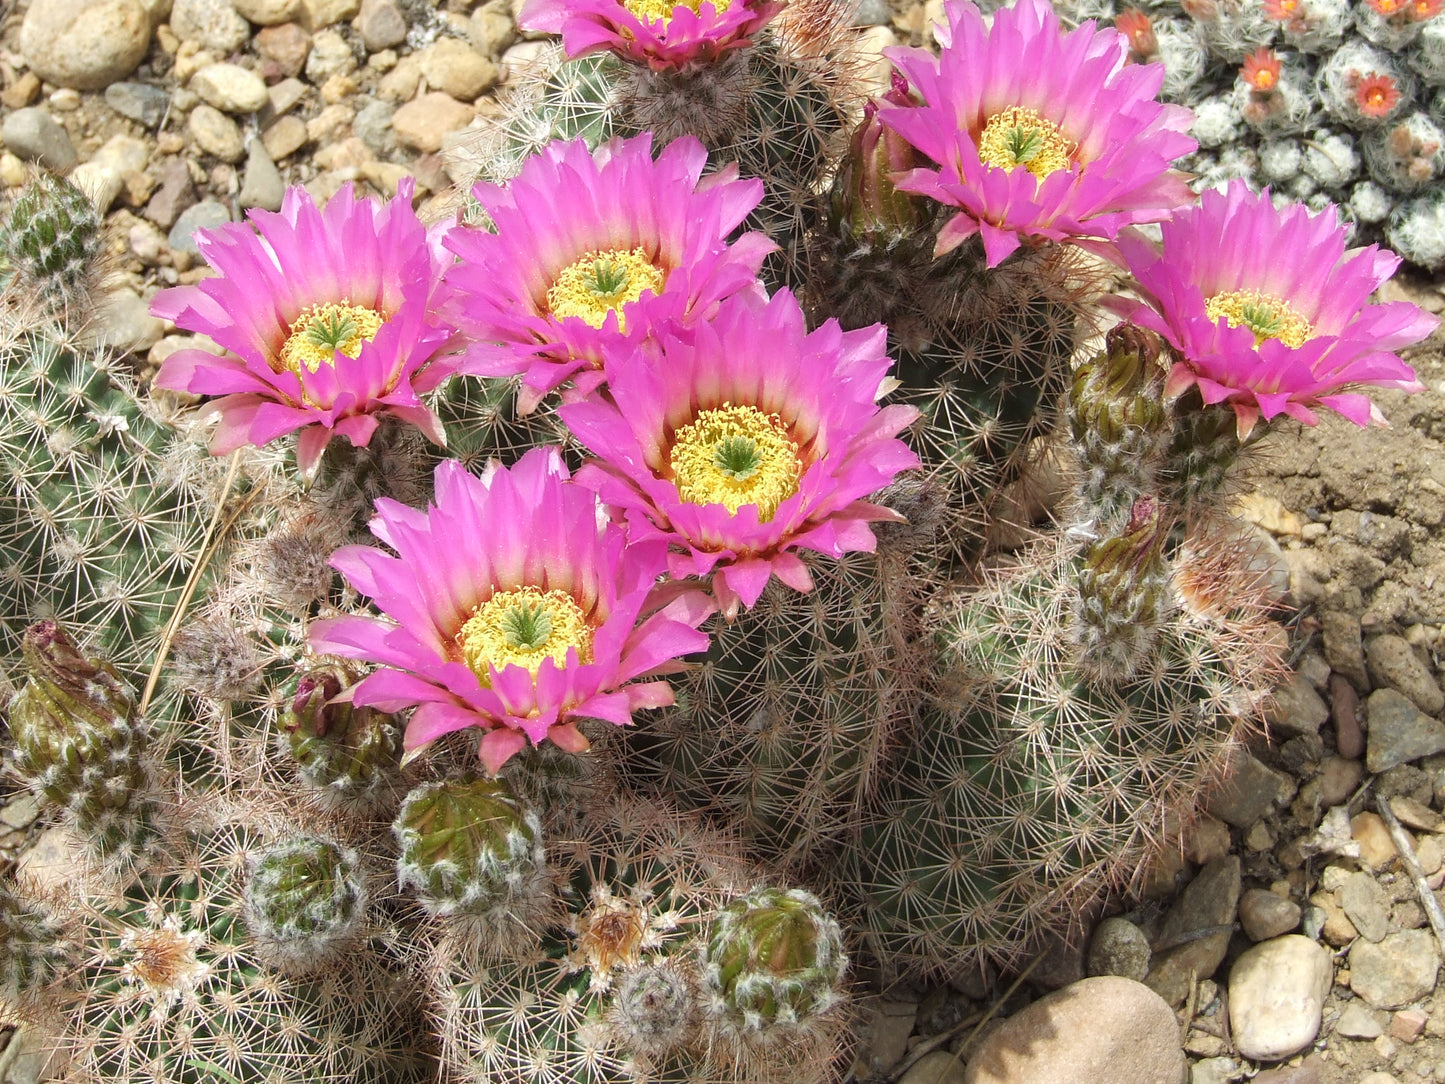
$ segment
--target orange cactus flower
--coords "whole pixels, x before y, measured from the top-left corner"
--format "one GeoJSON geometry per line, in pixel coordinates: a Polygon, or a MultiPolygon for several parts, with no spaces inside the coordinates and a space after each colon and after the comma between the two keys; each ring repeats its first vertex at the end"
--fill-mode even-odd
{"type": "Polygon", "coordinates": [[[1127,38],[1132,56],[1135,60],[1142,63],[1154,57],[1158,51],[1158,42],[1150,18],[1138,8],[1131,8],[1118,15],[1115,21],[1115,28],[1127,38]]]}
{"type": "Polygon", "coordinates": [[[1400,92],[1393,78],[1387,74],[1373,72],[1359,76],[1354,86],[1354,97],[1357,108],[1364,117],[1379,118],[1388,116],[1395,108],[1400,99],[1400,92]]]}
{"type": "Polygon", "coordinates": [[[1281,64],[1274,51],[1266,47],[1260,47],[1246,58],[1240,70],[1240,76],[1257,92],[1267,94],[1273,92],[1278,86],[1281,69],[1281,64]]]}

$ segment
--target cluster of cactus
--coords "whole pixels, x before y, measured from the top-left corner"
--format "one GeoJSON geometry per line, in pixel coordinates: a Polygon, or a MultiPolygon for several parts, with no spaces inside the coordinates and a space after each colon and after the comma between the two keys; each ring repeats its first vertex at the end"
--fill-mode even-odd
{"type": "MultiPolygon", "coordinates": [[[[1095,336],[1101,277],[1075,247],[1037,238],[1002,259],[975,237],[948,248],[944,209],[891,183],[923,162],[883,129],[860,81],[842,4],[798,0],[749,42],[677,69],[547,51],[479,146],[478,178],[499,186],[553,139],[697,136],[713,159],[763,180],[764,198],[746,224],[779,243],[756,289],[791,287],[813,326],[886,324],[892,374],[882,394],[918,410],[908,439],[921,465],[870,497],[875,551],[809,555],[738,613],[708,619],[709,645],[670,675],[676,701],[625,731],[585,718],[566,740],[534,740],[485,776],[466,730],[409,747],[408,720],[366,688],[367,668],[307,646],[313,622],[365,611],[359,592],[336,575],[376,507],[419,517],[443,457],[478,475],[549,445],[575,468],[585,456],[551,399],[526,412],[519,380],[454,374],[427,393],[450,443],[443,451],[391,416],[358,447],[338,435],[303,481],[277,451],[241,449],[214,463],[193,435],[199,424],[80,340],[69,298],[102,247],[63,183],[50,179],[14,206],[5,226],[10,276],[0,301],[0,662],[10,679],[8,770],[54,810],[77,854],[64,891],[28,870],[0,888],[0,995],[51,1030],[75,1080],[292,1083],[451,1078],[475,1084],[697,1082],[704,1084],[824,1084],[847,1071],[853,960],[888,980],[954,977],[989,960],[1009,967],[1057,936],[1077,934],[1094,904],[1131,887],[1226,764],[1280,670],[1281,634],[1225,504],[1231,470],[1257,437],[1230,405],[1168,390],[1169,347],[1130,323],[1095,336]],[[1044,455],[1061,462],[1074,492],[1030,546],[997,545],[1044,455]],[[76,234],[70,256],[51,254],[66,229],[76,234]]],[[[1222,40],[1277,32],[1209,0],[1222,40]]],[[[460,230],[489,228],[481,201],[459,207],[460,230]]],[[[896,107],[912,93],[901,79],[887,93],[896,107]]]]}
{"type": "Polygon", "coordinates": [[[1445,266],[1445,14],[1434,0],[1146,0],[1080,0],[1076,17],[1110,21],[1130,39],[1132,53],[1139,61],[1163,63],[1165,98],[1193,108],[1200,150],[1180,165],[1196,174],[1201,191],[1241,177],[1257,190],[1267,186],[1279,197],[1320,209],[1332,204],[1353,227],[1355,244],[1384,243],[1408,260],[1432,272],[1445,266]]]}

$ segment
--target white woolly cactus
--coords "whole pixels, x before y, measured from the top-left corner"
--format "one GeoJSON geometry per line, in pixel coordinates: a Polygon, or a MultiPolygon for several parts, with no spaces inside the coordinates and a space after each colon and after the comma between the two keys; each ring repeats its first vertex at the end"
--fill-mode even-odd
{"type": "Polygon", "coordinates": [[[1438,189],[1399,205],[1391,215],[1386,232],[1390,245],[1405,258],[1430,269],[1445,267],[1445,191],[1438,189]]]}

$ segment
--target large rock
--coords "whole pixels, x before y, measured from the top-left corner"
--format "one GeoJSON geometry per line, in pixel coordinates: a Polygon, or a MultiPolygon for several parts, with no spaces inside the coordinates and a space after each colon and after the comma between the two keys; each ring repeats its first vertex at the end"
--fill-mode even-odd
{"type": "Polygon", "coordinates": [[[1445,707],[1445,696],[1429,669],[1403,637],[1391,634],[1381,634],[1370,639],[1365,645],[1368,672],[1375,686],[1393,688],[1407,697],[1426,713],[1437,714],[1445,707]]]}
{"type": "Polygon", "coordinates": [[[29,67],[44,80],[62,86],[85,90],[100,89],[130,74],[139,64],[148,50],[153,27],[147,7],[139,0],[37,0],[29,5],[21,28],[20,49],[29,67]]]}
{"type": "Polygon", "coordinates": [[[1231,969],[1228,986],[1230,1026],[1238,1053],[1255,1060],[1276,1061],[1293,1056],[1314,1041],[1321,1027],[1323,1006],[1333,984],[1332,954],[1312,939],[1300,935],[1290,934],[1260,943],[1242,954],[1231,969]]]}
{"type": "Polygon", "coordinates": [[[1172,1005],[1182,1003],[1194,981],[1212,976],[1225,956],[1235,921],[1241,888],[1241,865],[1238,856],[1228,856],[1212,861],[1201,870],[1185,889],[1166,917],[1156,940],[1157,947],[1146,983],[1172,1005]]]}
{"type": "Polygon", "coordinates": [[[0,135],[9,151],[19,158],[36,161],[47,168],[59,172],[67,171],[76,163],[77,155],[66,129],[41,107],[26,107],[9,112],[0,126],[0,135]]]}
{"type": "Polygon", "coordinates": [[[1371,773],[1380,773],[1395,767],[1445,750],[1445,725],[1422,712],[1405,695],[1392,689],[1379,689],[1369,695],[1366,705],[1368,723],[1367,768],[1371,773]]]}
{"type": "Polygon", "coordinates": [[[1188,1075],[1179,1040],[1179,1030],[1169,1006],[1143,984],[1119,977],[1095,977],[1078,981],[1041,999],[1005,1021],[985,1038],[968,1061],[963,1084],[1182,1084],[1188,1075]]]}
{"type": "Polygon", "coordinates": [[[1398,1009],[1429,995],[1434,989],[1438,966],[1437,945],[1430,930],[1406,930],[1391,934],[1378,943],[1358,939],[1349,951],[1350,987],[1353,992],[1376,1009],[1398,1009]]]}

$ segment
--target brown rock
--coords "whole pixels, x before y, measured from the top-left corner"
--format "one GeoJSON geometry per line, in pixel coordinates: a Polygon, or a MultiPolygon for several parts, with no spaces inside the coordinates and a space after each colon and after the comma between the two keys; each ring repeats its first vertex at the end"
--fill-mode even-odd
{"type": "Polygon", "coordinates": [[[1338,948],[1349,944],[1358,937],[1358,932],[1335,898],[1334,893],[1321,890],[1310,897],[1310,902],[1321,910],[1325,916],[1321,933],[1325,941],[1332,946],[1338,948]]]}
{"type": "Polygon", "coordinates": [[[169,230],[181,213],[197,202],[197,197],[186,162],[174,158],[161,169],[158,189],[150,199],[143,213],[144,217],[164,229],[169,230]]]}
{"type": "Polygon", "coordinates": [[[273,161],[279,161],[292,154],[306,144],[308,136],[306,123],[296,116],[288,115],[280,118],[263,133],[262,142],[268,154],[273,161]]]}
{"type": "Polygon", "coordinates": [[[1187,995],[1192,982],[1212,976],[1224,958],[1233,929],[1241,888],[1241,865],[1237,855],[1217,859],[1206,865],[1186,888],[1163,922],[1156,940],[1156,949],[1146,983],[1170,1004],[1180,1004],[1187,995]]]}
{"type": "Polygon", "coordinates": [[[441,38],[426,49],[421,58],[422,73],[430,86],[464,102],[471,102],[482,92],[496,83],[499,77],[499,70],[493,62],[466,43],[456,38],[441,38]]]}
{"type": "Polygon", "coordinates": [[[1398,851],[1383,821],[1377,814],[1370,812],[1362,812],[1350,820],[1352,838],[1359,844],[1361,851],[1361,859],[1373,869],[1382,869],[1398,858],[1398,851]]]}
{"type": "Polygon", "coordinates": [[[987,1036],[969,1060],[963,1084],[1173,1084],[1186,1080],[1186,1064],[1179,1040],[1179,1030],[1169,1006],[1142,984],[1116,976],[1083,979],[1038,1001],[1007,1020],[987,1036]]]}
{"type": "Polygon", "coordinates": [[[1351,682],[1343,674],[1333,673],[1328,681],[1331,700],[1331,716],[1335,723],[1337,748],[1340,756],[1348,760],[1357,760],[1364,755],[1366,746],[1363,732],[1359,720],[1359,696],[1351,682]]]}
{"type": "Polygon", "coordinates": [[[312,44],[310,36],[298,23],[285,23],[267,27],[257,33],[254,42],[257,51],[269,66],[266,75],[274,74],[277,79],[297,77],[303,69],[312,44]]]}
{"type": "Polygon", "coordinates": [[[1361,626],[1358,617],[1347,612],[1330,610],[1320,613],[1322,644],[1326,660],[1334,671],[1345,676],[1359,693],[1369,693],[1371,686],[1365,661],[1361,626]]]}
{"type": "Polygon", "coordinates": [[[1429,1020],[1429,1014],[1418,1008],[1412,1008],[1396,1012],[1391,1021],[1389,1033],[1393,1038],[1411,1045],[1422,1035],[1429,1020]]]}
{"type": "Polygon", "coordinates": [[[392,118],[391,124],[399,143],[406,147],[426,153],[440,151],[443,136],[466,126],[474,115],[472,107],[440,92],[432,92],[423,95],[399,107],[392,118]]]}

